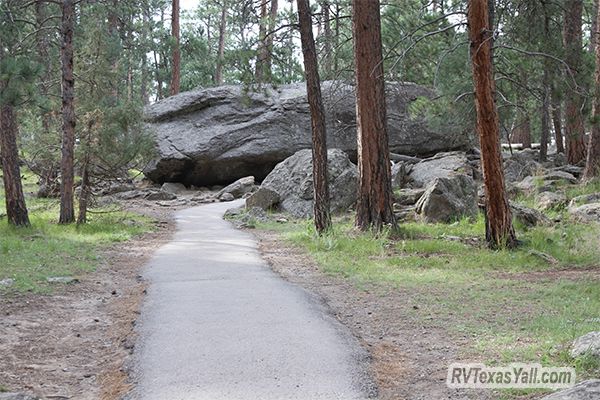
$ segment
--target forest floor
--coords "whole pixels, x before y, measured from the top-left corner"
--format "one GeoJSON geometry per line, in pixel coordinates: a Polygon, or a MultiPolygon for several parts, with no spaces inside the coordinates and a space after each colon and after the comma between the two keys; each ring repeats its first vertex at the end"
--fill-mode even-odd
{"type": "Polygon", "coordinates": [[[156,249],[169,240],[174,229],[171,210],[146,204],[131,203],[122,213],[135,220],[139,214],[152,225],[145,233],[138,232],[129,239],[119,238],[90,247],[89,241],[95,240],[98,227],[93,228],[93,233],[70,234],[74,242],[68,247],[53,243],[53,238],[62,240],[56,228],[63,232],[72,228],[60,228],[50,224],[34,210],[31,214],[33,226],[24,232],[11,231],[3,237],[7,249],[33,253],[27,262],[34,268],[20,268],[19,272],[11,269],[9,265],[19,265],[19,258],[8,250],[4,253],[6,260],[0,268],[0,278],[13,277],[15,282],[11,287],[0,290],[0,392],[22,392],[32,394],[44,399],[91,399],[116,400],[129,390],[127,363],[135,341],[134,327],[146,286],[140,279],[140,270],[156,249]],[[67,273],[76,280],[69,283],[46,283],[45,276],[67,273]],[[83,266],[71,259],[78,252],[86,254],[86,262],[83,266]],[[52,257],[63,257],[63,265],[52,257]]]}

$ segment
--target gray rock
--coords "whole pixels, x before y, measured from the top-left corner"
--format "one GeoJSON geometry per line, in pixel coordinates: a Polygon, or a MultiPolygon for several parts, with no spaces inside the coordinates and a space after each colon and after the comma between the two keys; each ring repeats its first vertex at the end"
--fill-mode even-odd
{"type": "MultiPolygon", "coordinates": [[[[280,198],[279,206],[284,211],[298,218],[305,218],[311,216],[313,211],[312,150],[301,150],[281,163],[266,177],[257,193],[263,189],[268,189],[278,194],[280,198]]],[[[338,149],[329,149],[328,154],[328,168],[331,212],[345,211],[354,204],[356,200],[358,173],[356,165],[352,163],[344,152],[338,149]]]]}
{"type": "Polygon", "coordinates": [[[470,176],[462,175],[455,175],[455,176],[444,178],[436,178],[427,187],[425,192],[416,204],[416,211],[425,222],[451,222],[463,217],[475,217],[478,211],[477,200],[477,187],[474,181],[470,176]]]}
{"type": "Polygon", "coordinates": [[[412,205],[416,204],[418,200],[422,197],[426,190],[423,188],[411,189],[405,188],[407,189],[402,189],[394,192],[394,198],[395,202],[399,205],[412,205]]]}
{"type": "Polygon", "coordinates": [[[220,198],[223,194],[228,193],[232,195],[235,199],[243,197],[246,194],[252,192],[255,188],[255,180],[253,176],[249,176],[247,177],[241,178],[221,190],[216,196],[220,198]]]}
{"type": "Polygon", "coordinates": [[[11,393],[7,392],[5,393],[0,393],[0,400],[39,400],[39,398],[31,396],[26,394],[20,393],[11,393]]]}
{"type": "Polygon", "coordinates": [[[68,276],[60,276],[58,277],[49,277],[45,280],[49,283],[60,283],[64,284],[77,283],[80,281],[76,278],[68,276]]]}
{"type": "Polygon", "coordinates": [[[580,205],[588,204],[592,203],[596,203],[600,202],[600,192],[596,193],[594,193],[590,194],[577,196],[570,200],[569,207],[576,207],[580,205]]]}
{"type": "Polygon", "coordinates": [[[182,184],[180,183],[166,182],[162,185],[161,190],[163,191],[175,195],[183,193],[187,191],[187,188],[182,184]]]}
{"type": "Polygon", "coordinates": [[[537,207],[541,210],[547,210],[552,209],[559,208],[567,204],[567,197],[562,193],[552,192],[543,192],[538,194],[535,198],[537,207]]]}
{"type": "Polygon", "coordinates": [[[588,223],[600,222],[600,203],[595,203],[585,204],[580,206],[574,207],[569,207],[568,212],[572,219],[579,222],[588,223]]]}
{"type": "Polygon", "coordinates": [[[132,190],[130,191],[122,192],[115,194],[115,198],[122,200],[129,200],[143,197],[146,193],[146,192],[139,190],[132,190]]]}
{"type": "Polygon", "coordinates": [[[558,170],[554,170],[542,175],[541,178],[542,180],[551,182],[554,181],[564,181],[572,184],[576,184],[578,181],[576,177],[571,174],[567,172],[558,170]]]}
{"type": "Polygon", "coordinates": [[[539,225],[550,225],[551,223],[550,219],[548,218],[538,210],[532,209],[517,203],[510,202],[510,208],[514,217],[524,225],[528,227],[533,227],[539,225]]]}
{"type": "Polygon", "coordinates": [[[461,152],[450,152],[446,153],[440,153],[432,157],[413,165],[412,169],[408,175],[416,187],[423,187],[432,182],[436,178],[446,178],[457,175],[468,175],[472,176],[472,169],[470,165],[465,153],[461,152]]]}
{"type": "Polygon", "coordinates": [[[11,278],[8,278],[0,280],[0,287],[9,287],[13,285],[15,281],[11,278]]]}
{"type": "Polygon", "coordinates": [[[177,198],[177,196],[176,195],[165,191],[161,189],[160,191],[154,192],[149,193],[145,198],[148,200],[153,201],[164,201],[173,200],[177,198]]]}
{"type": "Polygon", "coordinates": [[[600,331],[593,331],[595,332],[590,332],[578,338],[573,342],[570,353],[573,358],[585,355],[590,355],[596,357],[600,357],[600,331]]]}
{"type": "Polygon", "coordinates": [[[408,175],[412,169],[412,165],[407,163],[402,162],[398,162],[391,167],[391,173],[392,189],[399,189],[403,188],[408,181],[409,180],[408,175]]]}
{"type": "Polygon", "coordinates": [[[536,161],[535,157],[536,156],[529,152],[521,151],[523,152],[516,152],[505,160],[504,165],[505,182],[518,182],[529,176],[534,175],[542,166],[536,161]]]}
{"type": "Polygon", "coordinates": [[[223,193],[219,196],[218,197],[219,201],[223,202],[227,202],[235,200],[235,196],[230,193],[227,192],[223,193]]]}
{"type": "Polygon", "coordinates": [[[118,194],[116,193],[128,192],[136,189],[135,185],[133,183],[113,182],[106,187],[101,190],[100,194],[104,196],[118,194]]]}
{"type": "MultiPolygon", "coordinates": [[[[299,150],[311,148],[311,126],[305,83],[297,83],[262,90],[258,92],[249,92],[242,86],[225,86],[195,90],[170,97],[147,107],[145,113],[148,130],[154,135],[158,157],[143,171],[147,177],[156,182],[175,181],[197,186],[229,183],[247,175],[254,175],[259,181],[267,176],[274,166],[299,150]]],[[[439,152],[470,147],[468,134],[449,134],[445,128],[436,133],[428,127],[422,118],[412,118],[409,113],[410,104],[421,97],[433,97],[435,92],[424,87],[409,83],[388,83],[386,87],[389,142],[391,152],[412,155],[429,155],[439,152]]],[[[328,128],[328,146],[338,148],[354,156],[356,152],[356,134],[354,86],[339,82],[323,82],[322,90],[328,128]]]]}
{"type": "Polygon", "coordinates": [[[246,208],[250,208],[249,209],[257,207],[262,209],[267,210],[272,208],[280,202],[280,197],[278,193],[274,191],[264,187],[260,187],[258,190],[246,199],[246,208]]]}
{"type": "Polygon", "coordinates": [[[584,381],[572,387],[552,394],[544,397],[540,400],[596,400],[600,399],[600,379],[593,379],[591,380],[584,381]]]}
{"type": "Polygon", "coordinates": [[[572,165],[566,164],[568,165],[563,165],[559,167],[552,169],[552,171],[560,171],[568,173],[572,175],[577,178],[580,178],[583,173],[584,168],[579,166],[572,165]]]}

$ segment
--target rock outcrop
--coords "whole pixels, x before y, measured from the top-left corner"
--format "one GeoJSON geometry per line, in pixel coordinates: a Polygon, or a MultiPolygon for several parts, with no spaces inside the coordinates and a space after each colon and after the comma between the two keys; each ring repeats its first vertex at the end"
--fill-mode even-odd
{"type": "MultiPolygon", "coordinates": [[[[278,198],[278,205],[281,210],[289,213],[295,217],[302,218],[311,216],[313,212],[313,194],[312,155],[311,150],[302,150],[277,165],[273,171],[266,177],[258,191],[248,198],[246,203],[248,208],[266,205],[270,207],[276,204],[269,204],[278,198]],[[264,201],[257,201],[255,197],[264,201]],[[270,199],[266,203],[263,199],[270,199]]],[[[328,153],[328,168],[331,212],[345,211],[355,203],[356,199],[358,176],[357,166],[352,163],[344,152],[338,149],[330,149],[328,153]]]]}
{"type": "Polygon", "coordinates": [[[452,222],[463,217],[476,217],[478,211],[477,198],[477,187],[474,181],[470,176],[462,175],[454,175],[456,176],[435,178],[427,187],[425,192],[418,201],[416,205],[416,211],[424,221],[429,223],[440,222],[452,222]]]}
{"type": "MultiPolygon", "coordinates": [[[[147,126],[156,139],[157,157],[144,171],[147,177],[156,182],[180,182],[189,185],[201,186],[217,184],[228,184],[244,176],[253,175],[260,182],[279,163],[299,150],[311,148],[311,125],[305,83],[280,86],[276,89],[265,89],[257,93],[247,91],[243,86],[224,86],[187,92],[168,98],[147,107],[145,111],[147,126]]],[[[422,119],[410,118],[409,109],[411,102],[421,97],[430,97],[434,94],[430,89],[410,83],[388,83],[387,88],[387,109],[390,152],[412,155],[431,155],[438,152],[466,148],[469,144],[469,138],[430,130],[422,119]]],[[[356,147],[354,86],[335,81],[323,82],[323,92],[328,128],[328,144],[330,148],[339,148],[354,158],[356,147]]]]}

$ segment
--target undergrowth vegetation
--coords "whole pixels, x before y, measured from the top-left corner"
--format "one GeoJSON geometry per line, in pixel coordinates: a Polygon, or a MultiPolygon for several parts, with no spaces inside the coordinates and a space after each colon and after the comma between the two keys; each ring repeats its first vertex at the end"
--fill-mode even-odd
{"type": "MultiPolygon", "coordinates": [[[[93,270],[101,260],[99,255],[101,250],[114,243],[128,240],[135,236],[151,230],[152,225],[150,220],[139,215],[108,208],[96,208],[89,216],[89,223],[82,225],[57,225],[59,204],[57,199],[41,199],[31,195],[37,188],[36,177],[25,171],[23,179],[31,223],[30,228],[14,228],[7,223],[6,218],[0,218],[0,281],[11,282],[11,284],[0,285],[0,291],[22,291],[47,292],[52,289],[45,279],[50,277],[75,276],[93,270]]],[[[5,209],[3,189],[0,185],[0,211],[5,209]]]]}

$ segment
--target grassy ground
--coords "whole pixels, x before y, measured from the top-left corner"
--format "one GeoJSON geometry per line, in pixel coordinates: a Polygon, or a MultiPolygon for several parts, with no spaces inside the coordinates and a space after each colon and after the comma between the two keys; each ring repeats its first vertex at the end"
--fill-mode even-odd
{"type": "MultiPolygon", "coordinates": [[[[527,229],[517,225],[518,237],[524,244],[515,251],[503,250],[491,251],[483,244],[484,222],[481,214],[476,221],[461,220],[453,224],[426,224],[415,222],[402,224],[400,233],[376,235],[356,232],[349,217],[337,219],[334,231],[322,238],[316,235],[310,221],[293,221],[285,224],[269,223],[258,224],[258,228],[278,231],[294,244],[308,250],[326,273],[342,275],[360,287],[372,284],[411,291],[412,295],[409,300],[415,304],[415,316],[447,330],[451,335],[471,337],[472,348],[465,349],[464,357],[480,360],[490,365],[514,362],[538,362],[550,366],[575,366],[580,379],[600,376],[600,363],[590,358],[571,359],[568,352],[570,344],[574,338],[600,328],[600,225],[584,225],[565,222],[552,226],[527,229]]],[[[569,195],[573,196],[593,191],[595,187],[581,188],[572,187],[569,195]]],[[[524,392],[505,392],[508,398],[524,392]]]]}
{"type": "MultiPolygon", "coordinates": [[[[151,229],[151,221],[139,215],[106,209],[95,209],[93,214],[89,214],[89,223],[81,226],[73,225],[64,226],[57,224],[59,205],[56,199],[38,199],[30,194],[37,189],[35,176],[24,172],[24,189],[27,194],[27,204],[32,226],[21,230],[8,225],[6,217],[0,219],[0,280],[13,278],[14,284],[8,288],[0,286],[0,291],[21,291],[48,292],[51,288],[45,278],[60,276],[76,276],[95,269],[100,260],[99,251],[113,243],[127,240],[151,229]]],[[[0,210],[4,211],[5,207],[2,187],[0,187],[0,210]]]]}

